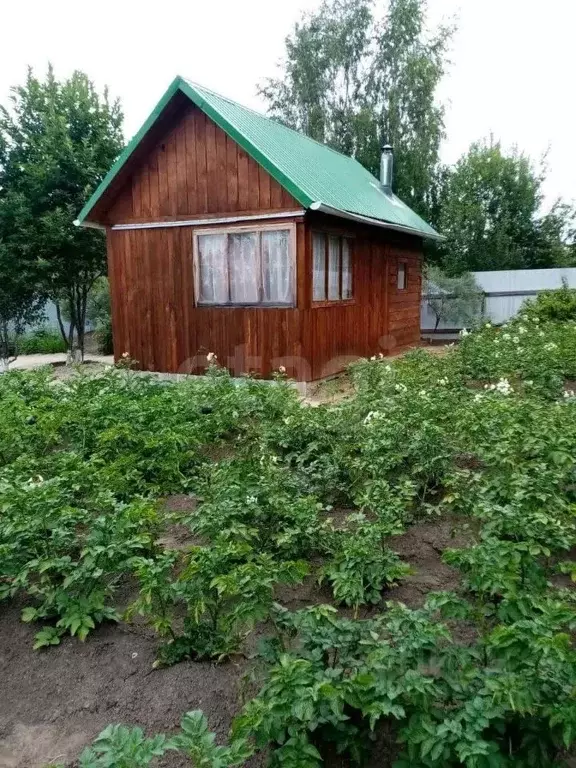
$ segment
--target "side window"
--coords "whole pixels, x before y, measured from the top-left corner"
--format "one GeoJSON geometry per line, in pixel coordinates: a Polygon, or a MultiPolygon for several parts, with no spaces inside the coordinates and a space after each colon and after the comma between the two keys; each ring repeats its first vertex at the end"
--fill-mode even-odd
{"type": "Polygon", "coordinates": [[[313,302],[338,301],[350,300],[353,296],[352,267],[352,247],[350,238],[319,232],[313,232],[312,240],[313,246],[313,287],[312,294],[313,302]]]}
{"type": "Polygon", "coordinates": [[[405,290],[407,285],[407,266],[405,262],[400,261],[398,264],[397,279],[397,290],[405,290]]]}

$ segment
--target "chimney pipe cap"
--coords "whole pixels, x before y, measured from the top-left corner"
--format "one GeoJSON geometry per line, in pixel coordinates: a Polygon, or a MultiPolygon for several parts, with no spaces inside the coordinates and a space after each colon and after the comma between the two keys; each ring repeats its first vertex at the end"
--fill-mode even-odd
{"type": "Polygon", "coordinates": [[[381,151],[385,153],[391,153],[393,152],[393,148],[392,145],[388,144],[383,144],[381,148],[381,151]]]}

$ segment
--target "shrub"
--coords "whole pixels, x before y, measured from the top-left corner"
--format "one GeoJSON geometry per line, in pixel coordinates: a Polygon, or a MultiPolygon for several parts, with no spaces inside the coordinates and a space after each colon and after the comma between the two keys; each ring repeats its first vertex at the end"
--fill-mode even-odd
{"type": "Polygon", "coordinates": [[[17,340],[17,346],[20,354],[50,354],[66,352],[66,344],[59,332],[45,327],[26,333],[17,340]]]}
{"type": "Polygon", "coordinates": [[[87,306],[87,318],[95,328],[98,347],[100,353],[106,355],[113,354],[113,343],[110,298],[109,284],[107,278],[101,277],[96,281],[89,294],[87,306]]]}
{"type": "Polygon", "coordinates": [[[427,286],[427,302],[436,319],[435,331],[441,322],[459,324],[466,326],[477,325],[481,318],[484,307],[484,294],[478,286],[472,273],[465,273],[455,277],[451,277],[443,273],[437,266],[429,265],[426,272],[427,286]]]}
{"type": "Polygon", "coordinates": [[[570,289],[565,278],[563,278],[561,289],[544,291],[538,294],[537,299],[526,301],[520,311],[521,317],[530,320],[537,318],[542,322],[550,321],[557,322],[576,321],[576,289],[570,289]]]}

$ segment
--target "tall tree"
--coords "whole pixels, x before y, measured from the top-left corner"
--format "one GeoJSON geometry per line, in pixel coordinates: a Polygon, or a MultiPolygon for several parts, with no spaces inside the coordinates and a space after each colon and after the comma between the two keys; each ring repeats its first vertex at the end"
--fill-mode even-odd
{"type": "Polygon", "coordinates": [[[0,174],[0,204],[8,204],[17,197],[27,208],[27,225],[10,234],[10,247],[15,253],[33,250],[39,261],[42,271],[44,293],[56,303],[61,330],[71,353],[78,351],[83,357],[87,298],[93,282],[106,271],[105,242],[101,232],[76,228],[73,223],[88,196],[107,171],[123,146],[122,125],[123,115],[118,101],[110,102],[107,88],[101,96],[86,75],[77,71],[69,79],[58,82],[50,66],[46,78],[40,81],[29,69],[25,85],[12,88],[9,107],[0,107],[0,140],[5,148],[0,174]],[[69,332],[65,329],[62,318],[65,313],[70,320],[69,332]]]}
{"type": "Polygon", "coordinates": [[[452,26],[441,26],[429,35],[426,25],[427,0],[390,0],[385,15],[379,19],[374,14],[372,0],[325,0],[316,13],[305,15],[286,39],[286,53],[280,77],[267,80],[260,90],[268,102],[271,115],[314,138],[358,159],[369,170],[378,176],[381,144],[392,143],[397,154],[394,188],[405,201],[425,217],[432,219],[434,214],[434,191],[440,143],[444,134],[443,109],[436,101],[436,90],[445,70],[447,50],[453,30],[452,26]]]}
{"type": "Polygon", "coordinates": [[[441,248],[442,264],[449,273],[456,274],[466,271],[499,269],[542,268],[561,265],[569,261],[570,253],[566,242],[568,226],[573,214],[569,206],[558,202],[548,215],[541,215],[542,189],[545,173],[543,164],[538,168],[524,155],[515,149],[506,155],[499,142],[492,140],[473,144],[448,176],[441,205],[439,227],[446,240],[441,248]]]}

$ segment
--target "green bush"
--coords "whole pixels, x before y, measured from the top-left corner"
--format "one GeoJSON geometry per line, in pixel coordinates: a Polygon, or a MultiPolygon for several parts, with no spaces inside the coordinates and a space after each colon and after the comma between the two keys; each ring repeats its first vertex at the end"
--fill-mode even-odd
{"type": "Polygon", "coordinates": [[[19,354],[50,354],[66,352],[66,345],[60,333],[51,329],[44,327],[30,332],[20,337],[17,341],[17,346],[19,354]]]}
{"type": "Polygon", "coordinates": [[[576,289],[569,289],[566,279],[563,279],[563,284],[561,289],[544,291],[538,294],[537,299],[526,301],[521,310],[520,315],[529,321],[537,318],[542,322],[548,321],[557,322],[576,321],[576,289]]]}
{"type": "Polygon", "coordinates": [[[110,298],[109,284],[107,278],[102,277],[94,284],[89,295],[87,307],[87,318],[92,324],[96,330],[95,336],[100,354],[109,355],[113,354],[113,343],[110,298]]]}

